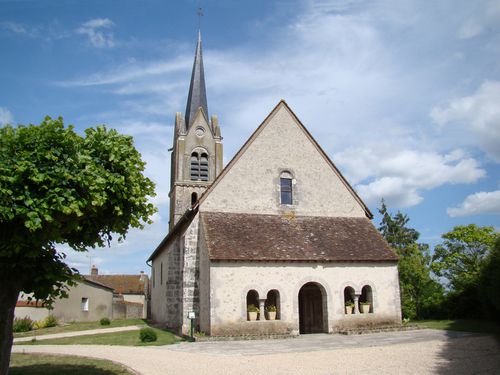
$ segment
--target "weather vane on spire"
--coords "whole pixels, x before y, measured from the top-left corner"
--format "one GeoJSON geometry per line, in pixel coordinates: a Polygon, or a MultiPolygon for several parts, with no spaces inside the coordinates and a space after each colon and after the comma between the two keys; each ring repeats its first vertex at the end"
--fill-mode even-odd
{"type": "Polygon", "coordinates": [[[199,29],[201,30],[201,17],[205,15],[204,14],[201,7],[199,7],[197,12],[198,18],[199,29]]]}

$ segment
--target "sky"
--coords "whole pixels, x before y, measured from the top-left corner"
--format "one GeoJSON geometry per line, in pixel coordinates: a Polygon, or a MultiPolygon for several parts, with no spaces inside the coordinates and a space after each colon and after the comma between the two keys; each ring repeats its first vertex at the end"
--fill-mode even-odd
{"type": "Polygon", "coordinates": [[[175,113],[185,110],[198,29],[201,25],[209,115],[218,115],[223,137],[225,165],[281,99],[285,100],[373,212],[376,227],[381,220],[377,212],[382,197],[392,212],[399,210],[410,217],[409,225],[421,232],[420,242],[438,245],[441,234],[470,223],[500,227],[500,0],[442,0],[434,1],[402,0],[358,1],[354,0],[282,1],[256,0],[249,2],[226,0],[143,1],[121,0],[0,0],[0,124],[39,124],[45,116],[63,117],[66,124],[73,124],[79,132],[102,123],[132,137],[147,164],[146,173],[156,184],[154,223],[141,230],[132,229],[124,241],[103,249],[90,249],[88,253],[76,253],[61,245],[69,263],[85,274],[94,263],[102,274],[150,272],[146,260],[168,231],[168,198],[173,124],[175,113]],[[199,6],[204,10],[201,19],[196,15],[199,6]]]}

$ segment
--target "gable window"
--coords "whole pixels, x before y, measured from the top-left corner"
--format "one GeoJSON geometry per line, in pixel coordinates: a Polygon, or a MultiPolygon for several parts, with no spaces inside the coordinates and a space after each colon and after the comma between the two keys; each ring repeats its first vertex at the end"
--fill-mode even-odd
{"type": "Polygon", "coordinates": [[[81,299],[81,310],[84,311],[89,311],[89,298],[84,297],[84,298],[81,299]]]}
{"type": "Polygon", "coordinates": [[[192,152],[190,160],[190,174],[191,180],[195,180],[208,181],[208,175],[209,171],[208,164],[208,155],[205,153],[192,152]]]}
{"type": "Polygon", "coordinates": [[[283,172],[280,177],[280,200],[281,204],[285,204],[290,205],[293,203],[292,196],[293,192],[292,191],[292,175],[288,172],[283,172]]]}

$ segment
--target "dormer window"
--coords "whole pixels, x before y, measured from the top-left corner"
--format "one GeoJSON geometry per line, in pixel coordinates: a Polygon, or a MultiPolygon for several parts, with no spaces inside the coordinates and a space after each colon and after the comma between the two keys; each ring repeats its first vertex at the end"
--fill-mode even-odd
{"type": "Polygon", "coordinates": [[[208,167],[208,156],[204,151],[203,153],[193,152],[190,159],[190,174],[191,180],[195,180],[208,181],[209,168],[208,167]]]}
{"type": "Polygon", "coordinates": [[[293,198],[292,183],[292,175],[288,172],[282,172],[280,176],[280,200],[281,204],[286,205],[292,205],[293,203],[292,196],[293,198]]]}

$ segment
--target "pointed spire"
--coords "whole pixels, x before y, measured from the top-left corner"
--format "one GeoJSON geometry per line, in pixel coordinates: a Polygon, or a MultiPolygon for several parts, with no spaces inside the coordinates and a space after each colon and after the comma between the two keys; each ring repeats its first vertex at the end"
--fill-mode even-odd
{"type": "Polygon", "coordinates": [[[191,79],[185,115],[185,119],[186,127],[189,129],[191,122],[194,118],[197,110],[201,107],[208,119],[208,111],[203,64],[201,40],[201,30],[198,33],[198,38],[193,66],[191,79]]]}

